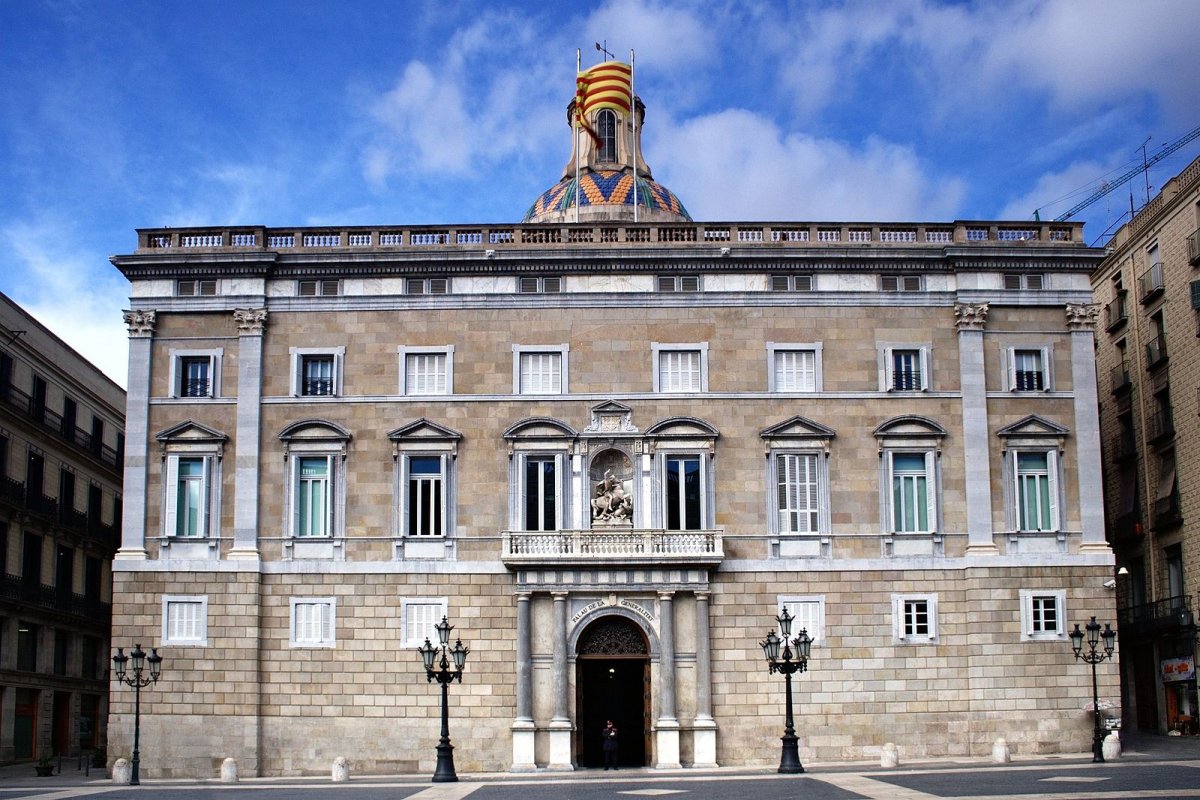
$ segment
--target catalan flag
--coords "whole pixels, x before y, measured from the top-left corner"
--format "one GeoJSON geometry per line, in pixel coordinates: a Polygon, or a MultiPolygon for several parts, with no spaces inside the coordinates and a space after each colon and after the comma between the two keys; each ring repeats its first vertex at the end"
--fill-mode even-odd
{"type": "Polygon", "coordinates": [[[607,61],[579,73],[577,77],[576,112],[576,121],[586,127],[585,118],[594,111],[603,108],[610,108],[627,114],[631,108],[632,82],[632,67],[628,64],[612,61],[607,61]]]}

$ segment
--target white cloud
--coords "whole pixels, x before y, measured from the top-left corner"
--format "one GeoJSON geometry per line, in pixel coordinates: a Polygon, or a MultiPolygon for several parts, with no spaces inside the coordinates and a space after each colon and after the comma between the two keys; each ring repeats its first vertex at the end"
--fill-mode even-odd
{"type": "MultiPolygon", "coordinates": [[[[605,42],[617,61],[627,61],[630,49],[652,60],[656,68],[664,72],[681,72],[687,67],[711,58],[717,47],[715,32],[717,28],[711,17],[719,13],[708,7],[703,20],[699,14],[678,4],[637,0],[612,0],[592,13],[585,26],[588,38],[587,47],[592,47],[594,42],[605,42]]],[[[592,63],[585,55],[584,65],[592,63]]]]}
{"type": "Polygon", "coordinates": [[[731,110],[694,119],[656,135],[651,155],[665,184],[675,192],[695,219],[779,220],[784,219],[824,220],[859,219],[878,221],[953,218],[964,194],[961,180],[931,178],[912,149],[872,137],[859,149],[840,142],[785,132],[767,118],[742,110],[731,110]]]}
{"type": "Polygon", "coordinates": [[[1071,164],[1063,169],[1041,175],[1029,191],[1018,197],[1010,199],[999,213],[999,219],[1031,219],[1035,209],[1040,209],[1041,219],[1053,219],[1085,199],[1102,185],[1095,177],[1111,169],[1094,161],[1084,161],[1071,164]]]}
{"type": "Polygon", "coordinates": [[[111,270],[103,257],[89,258],[87,250],[72,242],[70,224],[40,221],[36,223],[17,222],[0,229],[0,236],[14,262],[12,269],[18,279],[9,293],[13,300],[123,388],[127,378],[128,339],[121,313],[127,304],[128,284],[111,270]]]}

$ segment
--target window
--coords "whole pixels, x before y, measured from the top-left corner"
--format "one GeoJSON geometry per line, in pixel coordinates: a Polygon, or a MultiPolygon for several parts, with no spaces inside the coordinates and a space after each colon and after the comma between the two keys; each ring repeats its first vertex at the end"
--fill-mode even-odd
{"type": "Polygon", "coordinates": [[[1022,629],[1022,640],[1066,639],[1064,623],[1065,615],[1065,590],[1032,590],[1022,589],[1020,593],[1022,629]]]}
{"type": "MultiPolygon", "coordinates": [[[[768,466],[769,530],[772,535],[815,534],[829,531],[829,456],[831,443],[836,434],[832,429],[800,416],[795,416],[762,430],[760,434],[768,449],[768,466]]],[[[780,541],[780,556],[817,555],[821,550],[813,550],[812,544],[780,541]]]]}
{"type": "Polygon", "coordinates": [[[448,294],[448,278],[408,278],[406,281],[406,293],[411,295],[428,294],[448,294]]]}
{"type": "MultiPolygon", "coordinates": [[[[192,422],[185,422],[154,435],[164,449],[162,536],[170,538],[214,539],[219,537],[220,468],[224,444],[227,438],[223,433],[192,422]]],[[[98,520],[100,499],[99,488],[95,487],[95,499],[89,498],[89,515],[94,510],[98,520]]]]}
{"type": "Polygon", "coordinates": [[[336,296],[341,293],[339,280],[334,279],[328,279],[324,280],[298,280],[297,291],[298,296],[306,297],[317,296],[336,296]]]}
{"type": "Polygon", "coordinates": [[[173,504],[168,505],[167,535],[182,537],[203,537],[207,535],[208,497],[208,470],[207,459],[203,457],[174,457],[168,461],[168,487],[174,486],[173,495],[173,504]]]}
{"type": "Polygon", "coordinates": [[[879,349],[880,367],[880,391],[925,391],[930,387],[929,364],[929,345],[881,345],[879,349]]]}
{"type": "Polygon", "coordinates": [[[435,627],[448,613],[448,603],[446,599],[405,599],[401,600],[402,612],[402,639],[405,647],[420,647],[426,639],[436,644],[439,640],[435,627]]]}
{"type": "Polygon", "coordinates": [[[566,364],[569,345],[562,345],[535,347],[530,346],[512,345],[515,358],[514,369],[514,394],[563,394],[566,384],[566,364]]]}
{"type": "Polygon", "coordinates": [[[452,471],[461,434],[425,419],[421,419],[387,434],[392,443],[395,468],[395,496],[398,502],[393,535],[404,541],[394,543],[396,557],[413,557],[413,553],[422,553],[421,557],[445,557],[448,545],[442,543],[421,545],[420,541],[448,539],[455,530],[452,471]]]}
{"type": "Polygon", "coordinates": [[[345,346],[329,348],[289,348],[292,368],[291,393],[293,397],[327,397],[340,396],[342,392],[342,377],[344,366],[345,346]]]}
{"type": "Polygon", "coordinates": [[[918,292],[922,290],[923,286],[923,276],[919,275],[882,275],[880,278],[880,287],[882,291],[891,292],[918,292]]]}
{"type": "Polygon", "coordinates": [[[510,492],[509,529],[521,531],[548,531],[559,530],[567,526],[570,477],[569,458],[577,432],[557,420],[535,417],[520,421],[503,433],[510,455],[509,484],[516,490],[510,492]]]}
{"type": "Polygon", "coordinates": [[[165,645],[194,645],[207,646],[207,596],[168,596],[162,598],[162,627],[161,642],[165,645]]]}
{"type": "Polygon", "coordinates": [[[54,651],[53,674],[57,676],[65,676],[67,671],[70,641],[70,632],[59,629],[54,629],[54,651]]]}
{"type": "Polygon", "coordinates": [[[345,522],[345,462],[351,434],[334,422],[310,419],[290,424],[278,435],[284,446],[288,473],[284,491],[287,539],[284,544],[286,556],[326,558],[340,556],[345,522]]]}
{"type": "Polygon", "coordinates": [[[814,288],[813,276],[808,274],[775,274],[770,276],[770,290],[774,292],[811,292],[814,288]]]}
{"type": "Polygon", "coordinates": [[[220,396],[220,366],[223,349],[214,350],[170,350],[170,396],[178,398],[211,398],[220,396]]]}
{"type": "Polygon", "coordinates": [[[445,475],[443,457],[436,456],[405,456],[406,481],[404,514],[406,521],[405,531],[408,536],[445,536],[445,475]]]}
{"type": "Polygon", "coordinates": [[[23,620],[19,620],[17,631],[17,650],[16,669],[31,672],[38,671],[38,649],[40,633],[40,626],[23,620]]]}
{"type": "Polygon", "coordinates": [[[821,362],[822,348],[820,343],[812,344],[781,344],[768,342],[767,346],[769,362],[768,366],[769,392],[812,392],[821,391],[821,362]]]}
{"type": "Polygon", "coordinates": [[[1043,274],[1036,274],[1006,273],[1003,277],[1003,285],[1005,290],[1041,290],[1046,286],[1043,274]]]}
{"type": "Polygon", "coordinates": [[[664,459],[663,495],[664,517],[664,528],[668,530],[698,530],[705,528],[705,495],[703,477],[703,461],[701,455],[667,455],[664,459]]]}
{"type": "Polygon", "coordinates": [[[659,275],[657,278],[657,290],[660,292],[695,292],[700,290],[700,280],[698,275],[659,275]]]}
{"type": "Polygon", "coordinates": [[[335,632],[335,620],[336,598],[331,597],[311,598],[294,598],[290,599],[291,612],[290,641],[291,647],[333,647],[336,641],[335,632]]]}
{"type": "Polygon", "coordinates": [[[806,631],[811,640],[813,645],[823,644],[826,638],[825,631],[825,596],[787,596],[779,598],[778,615],[786,608],[793,618],[792,627],[792,637],[797,636],[801,630],[806,631]]]}
{"type": "Polygon", "coordinates": [[[1012,391],[1043,391],[1049,389],[1048,370],[1048,354],[1046,350],[1040,349],[1013,349],[1011,353],[1010,386],[1012,391]]]}
{"type": "Polygon", "coordinates": [[[657,392],[672,393],[691,393],[708,391],[707,368],[707,343],[671,345],[651,343],[655,362],[653,391],[657,392]]]}
{"type": "Polygon", "coordinates": [[[1028,452],[1018,451],[1014,453],[1016,513],[1017,531],[1054,531],[1059,530],[1057,494],[1057,452],[1052,451],[1028,452]]]}
{"type": "Polygon", "coordinates": [[[446,395],[453,393],[453,346],[428,350],[420,349],[413,349],[402,346],[398,348],[401,361],[401,395],[446,395]]]}
{"type": "Polygon", "coordinates": [[[781,534],[812,533],[822,530],[821,519],[821,475],[822,459],[818,453],[775,453],[776,507],[778,514],[778,529],[781,534]]]}
{"type": "Polygon", "coordinates": [[[523,503],[523,531],[542,531],[557,530],[561,528],[560,474],[559,457],[555,455],[528,455],[523,458],[524,468],[522,491],[523,503]]]}
{"type": "Polygon", "coordinates": [[[890,530],[899,533],[920,533],[933,532],[936,528],[936,514],[932,489],[933,457],[932,452],[909,452],[887,451],[886,457],[890,482],[889,505],[890,530]]]}
{"type": "Polygon", "coordinates": [[[893,595],[892,601],[893,609],[893,631],[895,639],[902,643],[927,643],[937,641],[937,595],[893,595]]]}
{"type": "Polygon", "coordinates": [[[299,537],[328,537],[331,533],[332,527],[331,478],[332,468],[330,456],[300,456],[295,461],[295,497],[293,535],[299,537]]]}
{"type": "Polygon", "coordinates": [[[176,292],[177,296],[215,296],[217,293],[217,280],[181,280],[176,282],[176,292]]]}
{"type": "Polygon", "coordinates": [[[602,162],[613,162],[617,160],[617,118],[615,112],[609,109],[603,109],[597,115],[597,132],[599,141],[597,143],[597,161],[602,162]]]}
{"type": "Polygon", "coordinates": [[[561,290],[561,278],[556,276],[536,277],[531,276],[518,278],[518,289],[520,293],[559,293],[561,290]]]}

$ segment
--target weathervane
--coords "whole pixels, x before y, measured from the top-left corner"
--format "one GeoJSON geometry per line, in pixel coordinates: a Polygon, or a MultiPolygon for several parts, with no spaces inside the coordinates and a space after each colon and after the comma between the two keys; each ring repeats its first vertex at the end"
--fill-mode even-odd
{"type": "Polygon", "coordinates": [[[603,40],[603,44],[599,42],[595,43],[595,49],[604,55],[604,60],[611,58],[615,58],[614,54],[606,49],[607,40],[603,40]]]}

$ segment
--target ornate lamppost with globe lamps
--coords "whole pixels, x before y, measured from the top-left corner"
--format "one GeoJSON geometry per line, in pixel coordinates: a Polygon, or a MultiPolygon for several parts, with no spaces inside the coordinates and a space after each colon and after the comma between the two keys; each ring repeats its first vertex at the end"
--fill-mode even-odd
{"type": "Polygon", "coordinates": [[[1085,635],[1077,622],[1070,636],[1075,657],[1091,665],[1093,696],[1094,726],[1093,749],[1093,763],[1101,763],[1105,761],[1103,753],[1103,734],[1101,728],[1101,712],[1099,704],[1096,665],[1113,656],[1116,633],[1107,622],[1101,632],[1101,625],[1096,621],[1096,617],[1092,616],[1089,623],[1085,625],[1088,650],[1083,650],[1085,635]],[[1097,646],[1103,640],[1102,649],[1098,651],[1097,646]]]}
{"type": "Polygon", "coordinates": [[[140,693],[141,689],[157,682],[161,675],[162,658],[154,647],[148,656],[138,642],[129,656],[125,655],[122,648],[117,648],[117,654],[113,657],[114,671],[117,680],[132,687],[135,692],[135,707],[134,734],[131,767],[130,785],[140,785],[139,771],[140,761],[140,693]],[[148,676],[145,672],[148,665],[148,676]],[[127,674],[127,665],[130,670],[127,674]]]}
{"type": "Polygon", "coordinates": [[[781,760],[778,773],[795,774],[804,772],[798,753],[798,738],[794,731],[793,711],[792,674],[806,672],[811,644],[811,640],[805,628],[789,643],[793,618],[785,607],[781,615],[776,617],[781,636],[777,636],[774,630],[769,631],[766,640],[760,643],[768,663],[769,675],[779,672],[785,675],[786,697],[786,710],[785,733],[781,738],[782,744],[781,760]]]}
{"type": "Polygon", "coordinates": [[[454,782],[458,781],[453,760],[453,747],[450,742],[448,724],[448,685],[455,680],[461,683],[462,675],[469,649],[458,638],[453,648],[449,647],[449,635],[453,628],[445,615],[442,621],[435,626],[440,642],[438,647],[433,646],[428,638],[419,649],[427,674],[427,682],[437,681],[441,687],[441,727],[435,772],[431,782],[454,782]],[[455,669],[449,668],[452,658],[455,669]],[[436,660],[440,652],[440,661],[436,660]]]}

